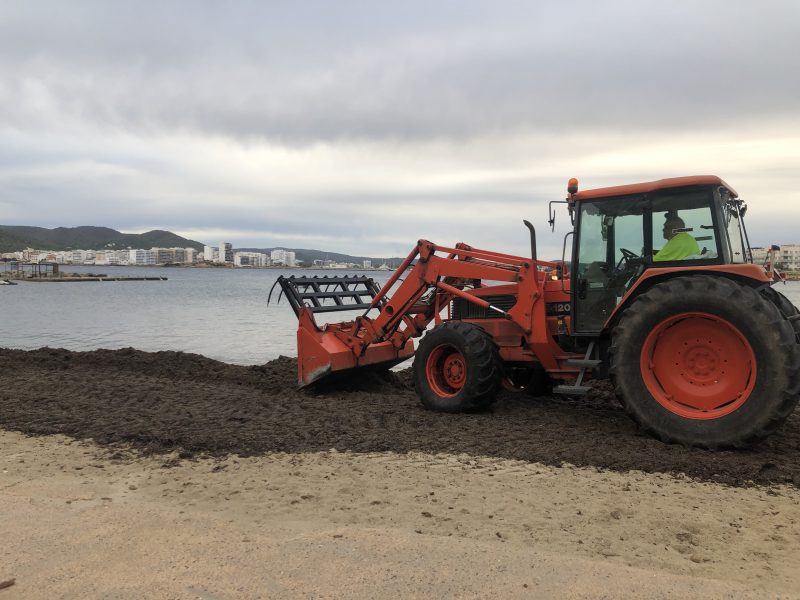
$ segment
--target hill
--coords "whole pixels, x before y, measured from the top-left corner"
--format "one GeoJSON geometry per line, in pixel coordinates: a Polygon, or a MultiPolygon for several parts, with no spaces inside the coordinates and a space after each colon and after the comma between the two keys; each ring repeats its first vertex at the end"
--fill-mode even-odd
{"type": "Polygon", "coordinates": [[[204,248],[202,243],[184,238],[169,231],[155,230],[140,234],[129,234],[105,227],[83,226],[70,228],[60,227],[52,229],[28,226],[16,226],[0,225],[0,252],[14,252],[29,247],[38,249],[57,250],[80,249],[93,250],[112,249],[164,247],[192,247],[200,251],[204,248]]]}
{"type": "MultiPolygon", "coordinates": [[[[50,229],[40,227],[0,225],[0,252],[15,252],[29,247],[37,249],[56,250],[82,249],[89,250],[164,247],[192,247],[202,252],[204,244],[193,240],[187,239],[169,231],[155,230],[140,234],[128,234],[106,227],[82,226],[69,228],[61,227],[50,229]]],[[[314,260],[331,260],[336,262],[361,263],[365,260],[371,260],[374,266],[378,266],[384,262],[390,266],[397,266],[402,259],[397,257],[380,257],[358,256],[312,249],[290,248],[281,246],[265,248],[236,248],[237,251],[263,252],[268,254],[274,249],[279,248],[295,252],[296,258],[306,265],[311,265],[314,260]]]]}

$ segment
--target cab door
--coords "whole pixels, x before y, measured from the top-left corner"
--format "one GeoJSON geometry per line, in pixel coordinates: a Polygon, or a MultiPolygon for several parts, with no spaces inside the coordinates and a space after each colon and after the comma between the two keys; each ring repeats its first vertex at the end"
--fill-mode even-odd
{"type": "Polygon", "coordinates": [[[632,282],[641,273],[650,246],[649,233],[649,212],[645,197],[637,196],[580,203],[576,225],[576,239],[572,269],[572,311],[573,334],[582,335],[595,335],[599,333],[632,282]]]}

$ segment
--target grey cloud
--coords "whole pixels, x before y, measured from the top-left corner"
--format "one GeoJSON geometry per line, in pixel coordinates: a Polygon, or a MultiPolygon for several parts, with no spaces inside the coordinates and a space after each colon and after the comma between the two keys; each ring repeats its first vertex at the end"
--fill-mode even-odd
{"type": "Polygon", "coordinates": [[[555,4],[405,3],[401,6],[346,3],[244,3],[231,8],[209,3],[166,3],[158,7],[102,3],[66,8],[63,3],[35,5],[0,21],[0,112],[7,123],[49,126],[61,120],[155,134],[177,130],[291,144],[348,139],[457,139],[491,132],[644,129],[658,132],[679,127],[717,128],[740,122],[795,117],[800,78],[795,76],[800,49],[795,30],[800,11],[794,2],[740,3],[608,3],[578,2],[555,4]]]}
{"type": "MultiPolygon", "coordinates": [[[[237,244],[314,246],[296,239],[323,240],[315,246],[355,253],[404,254],[419,236],[448,244],[459,240],[503,251],[525,253],[529,245],[520,218],[530,218],[540,227],[541,256],[559,256],[567,217],[561,212],[557,233],[546,233],[547,201],[562,198],[567,176],[586,177],[595,186],[688,173],[664,172],[664,164],[636,165],[594,160],[627,145],[644,148],[649,140],[679,154],[682,143],[703,148],[703,137],[758,139],[761,131],[798,137],[800,3],[792,2],[491,2],[238,2],[169,2],[149,3],[99,2],[19,2],[0,5],[0,222],[49,226],[95,224],[130,230],[149,228],[238,231],[237,244]],[[309,168],[283,173],[281,159],[258,151],[282,145],[303,152],[309,168]],[[238,158],[262,161],[268,176],[246,180],[226,172],[238,158]],[[382,179],[362,174],[400,156],[404,162],[382,179]],[[303,187],[298,177],[314,178],[316,165],[327,168],[318,185],[303,187]],[[491,175],[473,180],[460,175],[485,170],[491,175]],[[320,159],[312,151],[318,144],[329,151],[320,159]],[[440,184],[436,174],[457,175],[440,184]],[[429,183],[407,186],[423,175],[429,183]]],[[[765,176],[756,157],[741,159],[741,173],[720,173],[735,186],[760,191],[765,203],[751,202],[750,239],[757,244],[795,240],[793,189],[797,162],[790,154],[779,164],[783,171],[765,176]],[[783,182],[785,217],[775,224],[770,176],[783,182]]],[[[710,157],[696,167],[727,165],[710,157]]]]}

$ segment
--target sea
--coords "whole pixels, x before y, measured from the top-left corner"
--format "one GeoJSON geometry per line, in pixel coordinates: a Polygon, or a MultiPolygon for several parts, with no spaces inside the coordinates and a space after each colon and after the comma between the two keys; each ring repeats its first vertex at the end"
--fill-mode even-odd
{"type": "MultiPolygon", "coordinates": [[[[79,351],[131,347],[147,351],[175,350],[195,353],[226,362],[243,365],[262,364],[281,355],[296,356],[296,316],[285,299],[277,300],[281,286],[274,287],[271,304],[267,303],[269,292],[280,275],[369,275],[381,286],[390,277],[391,271],[217,268],[80,266],[68,265],[62,271],[101,274],[111,277],[166,277],[167,281],[132,281],[40,283],[20,282],[15,286],[0,286],[0,347],[34,349],[46,346],[79,351]]],[[[352,319],[359,313],[347,312],[317,314],[318,323],[352,319]]]]}
{"type": "MultiPolygon", "coordinates": [[[[388,280],[391,272],[346,270],[189,268],[77,266],[66,266],[65,271],[136,277],[167,277],[166,281],[38,283],[21,282],[15,286],[0,286],[0,347],[34,349],[47,346],[79,351],[131,347],[147,351],[173,350],[195,353],[229,363],[245,365],[262,364],[281,355],[296,356],[296,317],[285,299],[276,302],[281,287],[276,286],[269,306],[266,300],[279,275],[330,275],[356,274],[371,276],[380,286],[388,280]]],[[[800,282],[789,282],[776,288],[800,307],[800,282]]],[[[319,323],[347,320],[360,313],[335,312],[316,315],[319,323]]]]}

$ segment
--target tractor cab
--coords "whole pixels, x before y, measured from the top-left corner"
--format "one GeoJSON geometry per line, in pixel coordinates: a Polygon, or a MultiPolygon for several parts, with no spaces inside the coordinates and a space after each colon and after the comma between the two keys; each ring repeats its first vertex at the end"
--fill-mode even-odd
{"type": "Polygon", "coordinates": [[[598,189],[578,192],[576,181],[568,202],[575,222],[572,267],[572,329],[574,334],[594,336],[603,330],[619,305],[646,271],[657,268],[675,271],[686,268],[752,262],[743,221],[746,207],[731,187],[715,175],[666,179],[648,183],[598,189]]]}

